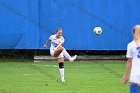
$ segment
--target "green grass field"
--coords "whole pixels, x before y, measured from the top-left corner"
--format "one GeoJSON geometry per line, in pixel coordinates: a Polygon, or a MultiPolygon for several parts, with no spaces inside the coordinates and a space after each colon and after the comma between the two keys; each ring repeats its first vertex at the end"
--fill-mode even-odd
{"type": "Polygon", "coordinates": [[[60,81],[60,77],[58,69],[58,63],[54,62],[39,63],[27,62],[0,62],[0,93],[128,93],[129,89],[128,85],[126,85],[122,84],[121,79],[123,73],[125,69],[125,63],[123,62],[74,62],[76,63],[65,62],[65,77],[66,83],[61,83],[60,81]]]}

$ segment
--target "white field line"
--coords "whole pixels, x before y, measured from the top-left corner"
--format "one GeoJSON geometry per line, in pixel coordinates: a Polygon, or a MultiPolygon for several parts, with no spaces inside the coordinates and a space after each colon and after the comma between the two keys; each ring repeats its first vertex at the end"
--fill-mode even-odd
{"type": "MultiPolygon", "coordinates": [[[[47,67],[56,67],[54,68],[58,67],[56,68],[60,67],[56,65],[45,65],[35,64],[31,64],[36,66],[40,66],[44,67],[42,66],[47,67]]],[[[86,66],[65,66],[68,67],[79,67],[77,68],[81,67],[82,68],[86,66]]]]}
{"type": "Polygon", "coordinates": [[[40,66],[51,67],[59,67],[56,65],[41,65],[37,64],[33,64],[31,65],[40,66]]]}

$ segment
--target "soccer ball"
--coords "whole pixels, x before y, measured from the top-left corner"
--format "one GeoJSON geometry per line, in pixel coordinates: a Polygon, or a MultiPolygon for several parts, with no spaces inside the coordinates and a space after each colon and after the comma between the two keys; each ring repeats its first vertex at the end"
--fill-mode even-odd
{"type": "Polygon", "coordinates": [[[96,35],[101,35],[102,33],[102,28],[100,27],[95,27],[93,31],[96,35]]]}

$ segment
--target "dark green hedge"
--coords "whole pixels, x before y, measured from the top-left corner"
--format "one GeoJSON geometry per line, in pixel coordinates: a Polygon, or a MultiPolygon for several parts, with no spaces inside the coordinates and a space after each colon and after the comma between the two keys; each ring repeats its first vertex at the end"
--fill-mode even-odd
{"type": "MultiPolygon", "coordinates": [[[[0,50],[0,58],[29,58],[33,59],[34,57],[34,55],[50,55],[49,50],[37,50],[25,49],[21,50],[20,48],[20,50],[16,49],[7,49],[5,50],[0,50]]],[[[125,55],[126,53],[126,51],[124,50],[112,50],[114,51],[110,50],[75,50],[71,51],[73,50],[68,50],[69,53],[73,55],[77,54],[78,55],[125,55]]]]}

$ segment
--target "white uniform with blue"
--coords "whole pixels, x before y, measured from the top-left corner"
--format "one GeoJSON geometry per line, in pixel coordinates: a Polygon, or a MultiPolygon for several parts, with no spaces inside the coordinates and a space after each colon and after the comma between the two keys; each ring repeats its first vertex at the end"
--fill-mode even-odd
{"type": "MultiPolygon", "coordinates": [[[[56,34],[54,35],[52,35],[48,38],[51,40],[51,44],[50,51],[51,56],[54,56],[54,51],[55,53],[56,47],[57,47],[59,43],[64,43],[65,40],[64,39],[62,35],[60,38],[56,38],[56,34]]],[[[61,54],[56,58],[59,58],[64,57],[63,53],[59,53],[61,54]]]]}
{"type": "Polygon", "coordinates": [[[129,43],[127,49],[127,53],[126,57],[128,58],[132,58],[132,66],[131,70],[130,77],[129,81],[132,83],[135,83],[140,85],[140,42],[139,45],[135,45],[137,44],[133,41],[129,43]]]}

